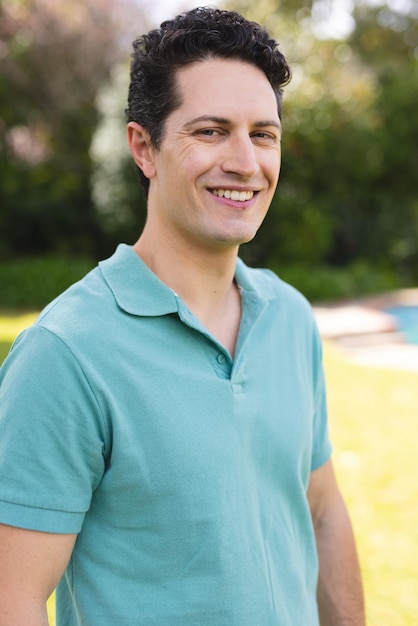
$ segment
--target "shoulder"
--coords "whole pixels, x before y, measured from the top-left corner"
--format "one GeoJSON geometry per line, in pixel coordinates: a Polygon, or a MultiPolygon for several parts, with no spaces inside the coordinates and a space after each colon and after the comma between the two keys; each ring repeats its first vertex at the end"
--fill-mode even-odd
{"type": "Polygon", "coordinates": [[[124,294],[132,290],[133,276],[137,270],[135,262],[136,256],[128,245],[120,245],[111,257],[101,262],[79,281],[75,283],[55,299],[41,312],[35,325],[50,331],[65,340],[73,340],[78,337],[90,337],[105,333],[111,333],[119,312],[123,307],[119,306],[118,293],[124,294]]]}
{"type": "Polygon", "coordinates": [[[104,280],[98,267],[96,267],[79,281],[75,283],[46,306],[41,312],[35,324],[48,329],[53,332],[59,329],[74,329],[86,324],[89,320],[103,317],[104,310],[113,300],[104,280]]]}
{"type": "Polygon", "coordinates": [[[17,371],[29,373],[34,380],[45,373],[52,379],[58,374],[59,367],[77,369],[80,365],[80,358],[83,354],[88,358],[95,354],[106,336],[111,334],[108,329],[111,316],[109,312],[113,304],[112,299],[100,275],[100,271],[96,268],[61,294],[43,309],[34,323],[19,334],[14,341],[9,354],[2,367],[3,372],[14,364],[17,371]],[[35,364],[31,371],[30,363],[35,364]]]}

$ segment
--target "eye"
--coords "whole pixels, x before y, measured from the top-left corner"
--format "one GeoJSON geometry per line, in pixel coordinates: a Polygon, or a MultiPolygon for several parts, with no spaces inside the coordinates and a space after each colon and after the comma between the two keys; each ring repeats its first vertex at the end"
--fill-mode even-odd
{"type": "Polygon", "coordinates": [[[223,135],[224,134],[222,130],[221,129],[213,128],[203,128],[195,131],[194,135],[210,138],[215,138],[223,135]]]}
{"type": "Polygon", "coordinates": [[[274,134],[270,132],[264,131],[257,131],[251,134],[251,136],[257,139],[259,139],[263,141],[269,141],[274,143],[278,143],[280,141],[280,137],[279,137],[274,134]]]}

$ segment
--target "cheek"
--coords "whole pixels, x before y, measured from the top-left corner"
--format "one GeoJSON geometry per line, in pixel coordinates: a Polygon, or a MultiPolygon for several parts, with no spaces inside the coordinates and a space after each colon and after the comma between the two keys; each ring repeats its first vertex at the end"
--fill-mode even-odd
{"type": "Polygon", "coordinates": [[[271,168],[271,181],[272,179],[274,185],[276,185],[279,179],[280,172],[281,166],[281,157],[280,153],[279,153],[276,158],[274,167],[271,168]]]}
{"type": "Polygon", "coordinates": [[[260,160],[260,165],[263,171],[265,176],[272,184],[277,183],[279,176],[281,165],[281,153],[279,149],[272,149],[271,151],[265,152],[261,161],[260,160]]]}
{"type": "Polygon", "coordinates": [[[218,153],[214,146],[194,146],[194,147],[184,151],[182,158],[182,163],[187,169],[189,176],[197,177],[208,172],[218,165],[221,160],[222,152],[218,153]]]}

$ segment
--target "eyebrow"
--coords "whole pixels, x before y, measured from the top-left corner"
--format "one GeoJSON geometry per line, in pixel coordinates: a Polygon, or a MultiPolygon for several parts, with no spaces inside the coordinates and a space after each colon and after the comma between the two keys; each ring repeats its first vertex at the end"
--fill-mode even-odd
{"type": "MultiPolygon", "coordinates": [[[[221,117],[209,115],[203,115],[195,118],[186,123],[184,127],[188,127],[200,122],[212,122],[223,125],[227,125],[231,124],[231,120],[221,117]]],[[[282,129],[280,121],[274,120],[261,120],[254,123],[255,128],[264,128],[270,126],[275,127],[280,130],[282,129]]]]}

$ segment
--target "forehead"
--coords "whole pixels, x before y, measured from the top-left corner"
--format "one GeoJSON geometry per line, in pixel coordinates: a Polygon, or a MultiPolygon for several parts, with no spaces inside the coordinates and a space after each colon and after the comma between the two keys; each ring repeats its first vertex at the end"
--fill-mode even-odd
{"type": "Polygon", "coordinates": [[[181,104],[177,110],[177,114],[196,116],[206,114],[227,117],[241,115],[245,115],[259,119],[279,119],[276,96],[270,83],[265,74],[257,66],[238,60],[213,58],[197,62],[176,70],[176,82],[181,104]]]}

